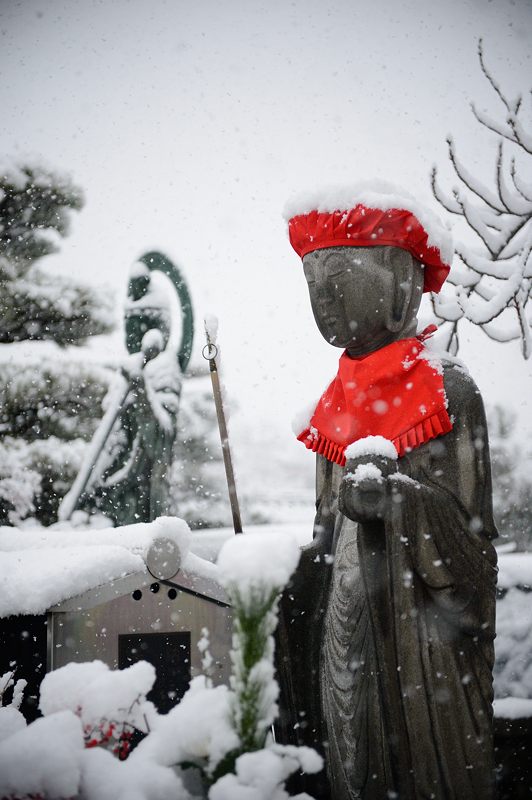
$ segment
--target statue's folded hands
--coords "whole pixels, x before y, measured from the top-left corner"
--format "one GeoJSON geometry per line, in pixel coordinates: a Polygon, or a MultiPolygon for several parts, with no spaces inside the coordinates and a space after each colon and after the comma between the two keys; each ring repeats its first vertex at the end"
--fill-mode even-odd
{"type": "Polygon", "coordinates": [[[375,519],[383,519],[390,510],[393,502],[392,493],[398,491],[388,477],[397,472],[397,461],[383,456],[374,456],[362,455],[357,458],[347,459],[345,473],[341,483],[338,504],[339,511],[351,520],[358,522],[375,519]]]}

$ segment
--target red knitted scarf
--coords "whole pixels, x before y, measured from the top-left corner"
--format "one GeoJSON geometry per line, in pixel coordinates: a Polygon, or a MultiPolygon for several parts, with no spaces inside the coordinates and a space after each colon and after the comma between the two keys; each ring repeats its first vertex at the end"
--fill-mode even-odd
{"type": "Polygon", "coordinates": [[[348,445],[367,436],[382,436],[392,441],[400,456],[428,441],[450,431],[452,424],[446,409],[447,404],[440,364],[433,366],[426,357],[423,339],[433,331],[428,329],[418,337],[400,340],[362,358],[351,358],[346,352],[340,357],[338,374],[321,397],[307,428],[297,437],[309,449],[342,466],[346,463],[345,450],[348,445]]]}

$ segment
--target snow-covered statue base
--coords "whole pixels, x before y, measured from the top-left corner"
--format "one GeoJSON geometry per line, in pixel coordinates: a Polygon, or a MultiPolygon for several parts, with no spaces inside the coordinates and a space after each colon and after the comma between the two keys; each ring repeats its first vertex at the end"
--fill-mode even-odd
{"type": "Polygon", "coordinates": [[[308,779],[309,792],[322,800],[431,797],[436,800],[490,798],[493,792],[492,677],[495,618],[496,553],[490,541],[496,534],[492,516],[490,467],[485,415],[477,387],[461,365],[436,357],[428,340],[430,329],[417,336],[417,314],[423,291],[438,291],[448,272],[451,248],[447,231],[411,197],[384,184],[328,192],[294,201],[288,211],[290,241],[302,260],[317,327],[328,342],[344,350],[337,375],[296,431],[300,441],[317,455],[317,509],[313,543],[303,550],[301,562],[283,598],[279,666],[282,690],[280,741],[317,746],[326,756],[327,778],[308,779]]]}

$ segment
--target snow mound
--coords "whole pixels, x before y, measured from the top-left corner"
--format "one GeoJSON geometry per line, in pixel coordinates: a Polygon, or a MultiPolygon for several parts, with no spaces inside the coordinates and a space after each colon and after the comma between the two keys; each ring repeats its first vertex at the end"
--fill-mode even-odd
{"type": "Polygon", "coordinates": [[[517,586],[532,587],[532,553],[520,553],[511,553],[499,554],[498,559],[499,574],[498,575],[498,584],[500,588],[510,589],[517,586]]]}
{"type": "Polygon", "coordinates": [[[190,800],[190,794],[186,792],[180,779],[173,770],[150,762],[134,760],[130,758],[123,762],[119,761],[108,752],[99,748],[93,748],[83,753],[83,769],[80,796],[89,800],[170,800],[190,800]]]}
{"type": "Polygon", "coordinates": [[[70,711],[63,712],[39,719],[18,732],[0,744],[0,797],[21,796],[34,794],[49,798],[69,798],[77,796],[81,772],[81,764],[84,745],[80,719],[70,711]]]}
{"type": "Polygon", "coordinates": [[[388,458],[393,460],[397,460],[398,455],[395,447],[391,441],[381,436],[367,436],[349,445],[346,449],[345,455],[347,459],[353,459],[365,456],[379,456],[388,458]]]}
{"type": "Polygon", "coordinates": [[[370,208],[379,209],[384,211],[393,209],[406,210],[414,214],[427,233],[429,246],[436,247],[444,263],[451,263],[453,252],[453,245],[451,233],[443,224],[437,215],[407,191],[389,182],[380,180],[373,180],[346,185],[327,186],[296,194],[285,205],[283,216],[287,221],[296,216],[309,213],[314,210],[321,212],[347,211],[360,204],[370,208]]]}
{"type": "Polygon", "coordinates": [[[354,472],[346,472],[345,478],[355,484],[357,484],[366,480],[375,480],[382,481],[382,472],[377,466],[371,463],[367,464],[359,464],[356,468],[354,472]]]}
{"type": "Polygon", "coordinates": [[[123,670],[112,670],[101,661],[82,663],[71,663],[46,675],[41,685],[39,708],[45,716],[68,710],[80,714],[84,725],[98,723],[101,719],[114,720],[129,719],[135,706],[141,707],[153,685],[156,677],[154,666],[146,661],[140,661],[123,670]]]}
{"type": "Polygon", "coordinates": [[[526,699],[514,697],[508,697],[501,699],[496,699],[493,704],[494,715],[496,718],[511,719],[519,719],[532,717],[532,699],[526,699]]]}
{"type": "Polygon", "coordinates": [[[156,727],[139,745],[132,754],[129,760],[156,763],[162,766],[171,766],[185,761],[200,764],[205,760],[209,769],[214,767],[229,751],[238,747],[239,741],[231,723],[230,691],[226,686],[209,687],[205,676],[198,676],[191,681],[189,689],[179,704],[166,715],[158,717],[156,727]]]}

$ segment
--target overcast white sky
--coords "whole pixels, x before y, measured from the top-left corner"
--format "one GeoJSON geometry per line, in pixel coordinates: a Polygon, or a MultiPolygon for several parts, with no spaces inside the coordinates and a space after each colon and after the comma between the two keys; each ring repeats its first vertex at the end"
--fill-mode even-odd
{"type": "MultiPolygon", "coordinates": [[[[434,161],[446,166],[445,134],[452,131],[464,157],[486,181],[491,178],[494,141],[477,125],[468,108],[470,98],[495,112],[497,105],[479,71],[476,53],[478,36],[484,36],[486,59],[510,94],[528,89],[531,75],[532,7],[530,0],[347,0],[239,1],[89,0],[0,0],[0,150],[19,161],[30,155],[69,172],[84,189],[87,201],[59,255],[48,258],[48,266],[124,292],[129,265],[145,250],[157,247],[179,263],[187,275],[198,316],[210,311],[219,317],[228,393],[240,399],[243,428],[259,417],[258,426],[280,428],[279,446],[297,450],[288,428],[293,409],[318,394],[334,373],[339,352],[321,340],[312,320],[300,263],[289,246],[281,213],[286,198],[303,187],[381,177],[399,184],[429,201],[429,170],[434,161]]],[[[529,432],[532,428],[526,404],[532,392],[531,364],[522,361],[517,343],[498,347],[474,332],[464,336],[462,354],[488,402],[506,402],[516,408],[529,432]]]]}

